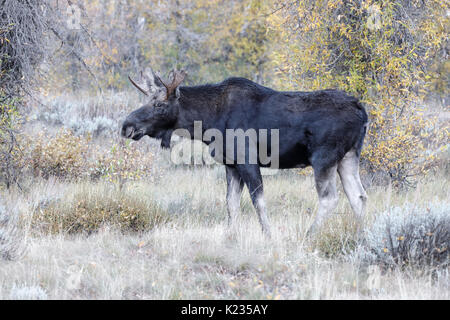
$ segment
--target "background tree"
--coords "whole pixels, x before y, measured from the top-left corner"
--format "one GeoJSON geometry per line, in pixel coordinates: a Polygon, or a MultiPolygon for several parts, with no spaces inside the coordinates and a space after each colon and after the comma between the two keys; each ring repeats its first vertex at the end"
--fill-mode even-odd
{"type": "MultiPolygon", "coordinates": [[[[175,67],[189,71],[186,85],[220,81],[229,76],[242,76],[281,90],[314,90],[328,88],[340,88],[361,99],[367,105],[371,121],[363,154],[364,169],[373,176],[387,176],[399,186],[411,183],[414,177],[431,169],[437,151],[448,138],[448,123],[436,122],[425,107],[425,99],[434,96],[444,103],[448,93],[448,1],[328,0],[313,1],[253,0],[132,1],[128,0],[26,1],[0,0],[1,7],[0,38],[0,85],[3,104],[2,110],[3,144],[11,146],[11,129],[19,116],[13,110],[25,92],[38,87],[44,95],[75,93],[94,95],[104,90],[123,91],[131,89],[127,77],[149,65],[165,73],[175,67]],[[67,25],[68,19],[75,15],[68,6],[79,14],[79,24],[75,27],[67,25]]],[[[11,154],[13,148],[5,148],[4,155],[11,154]]]]}
{"type": "Polygon", "coordinates": [[[279,87],[287,89],[313,90],[328,88],[340,88],[360,98],[367,105],[371,121],[362,155],[366,169],[372,173],[386,173],[397,185],[405,185],[411,182],[410,178],[426,171],[435,156],[426,150],[437,148],[440,142],[448,141],[448,130],[439,130],[434,120],[423,117],[425,111],[423,102],[429,88],[433,62],[448,58],[448,15],[449,5],[448,1],[431,0],[427,1],[379,1],[339,0],[307,1],[279,1],[276,13],[270,16],[273,34],[281,39],[273,53],[272,60],[279,76],[275,82],[279,87]]]}
{"type": "MultiPolygon", "coordinates": [[[[266,13],[270,7],[270,0],[255,0],[244,2],[235,0],[227,1],[218,0],[208,1],[203,0],[185,1],[116,1],[99,0],[82,2],[83,11],[87,14],[82,16],[83,25],[89,30],[89,35],[81,29],[81,35],[73,45],[59,51],[54,59],[60,62],[53,65],[53,78],[46,84],[46,88],[55,88],[58,92],[72,85],[72,81],[77,75],[78,87],[87,88],[93,81],[86,68],[80,68],[80,61],[77,56],[71,56],[73,46],[77,49],[76,53],[94,74],[103,88],[119,90],[129,87],[127,75],[151,65],[155,68],[165,72],[170,70],[174,67],[187,69],[189,76],[186,83],[215,82],[232,75],[245,77],[262,82],[267,82],[268,43],[266,13]],[[76,74],[72,70],[74,64],[79,66],[76,74]]],[[[60,43],[54,43],[55,51],[60,43]]]]}
{"type": "MultiPolygon", "coordinates": [[[[59,1],[41,0],[34,1],[24,0],[0,0],[0,177],[8,187],[17,180],[17,175],[20,170],[19,164],[16,160],[19,150],[15,134],[21,121],[21,109],[26,103],[26,99],[33,99],[35,90],[49,79],[48,74],[49,69],[48,65],[54,53],[51,49],[56,39],[60,39],[62,43],[58,50],[64,46],[69,47],[74,56],[81,60],[77,51],[76,34],[68,32],[67,23],[67,16],[62,13],[72,1],[65,2],[65,6],[59,5],[59,1]]],[[[72,69],[72,74],[77,74],[77,70],[72,69]]]]}
{"type": "Polygon", "coordinates": [[[17,107],[21,105],[23,95],[32,85],[35,66],[43,59],[45,52],[44,34],[49,28],[49,14],[45,1],[32,1],[1,0],[0,5],[0,175],[8,187],[16,180],[17,165],[14,159],[14,153],[18,151],[15,136],[15,131],[19,118],[17,107]]]}

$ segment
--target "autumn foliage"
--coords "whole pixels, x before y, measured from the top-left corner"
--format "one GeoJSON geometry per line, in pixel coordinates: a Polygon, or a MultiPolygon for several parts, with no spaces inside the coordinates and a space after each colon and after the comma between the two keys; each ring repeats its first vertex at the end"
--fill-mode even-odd
{"type": "Polygon", "coordinates": [[[449,138],[448,127],[439,128],[437,120],[426,116],[427,109],[424,102],[431,79],[430,62],[441,58],[443,48],[448,44],[448,34],[444,27],[449,24],[448,3],[436,0],[426,1],[345,1],[341,0],[313,1],[283,2],[277,2],[279,10],[269,18],[272,35],[282,38],[272,53],[272,62],[276,68],[278,77],[273,80],[278,86],[287,89],[314,90],[328,88],[340,88],[358,97],[366,104],[370,117],[370,124],[362,156],[366,171],[387,175],[395,185],[404,186],[414,182],[411,178],[425,173],[431,168],[436,152],[449,138]]]}
{"type": "MultiPolygon", "coordinates": [[[[376,182],[390,182],[399,187],[413,185],[416,179],[436,167],[449,139],[448,122],[436,118],[428,103],[431,97],[438,97],[445,107],[448,84],[448,48],[449,2],[437,0],[422,1],[414,0],[322,0],[318,1],[254,0],[242,1],[196,0],[140,1],[136,2],[96,0],[78,2],[77,6],[81,19],[79,28],[58,28],[57,32],[45,33],[53,39],[46,50],[52,57],[39,68],[47,77],[38,83],[41,94],[47,96],[69,92],[76,95],[78,91],[88,95],[106,90],[127,92],[132,89],[126,77],[150,65],[157,70],[185,69],[188,73],[186,85],[220,81],[229,76],[241,76],[280,90],[299,90],[308,91],[329,88],[342,89],[360,99],[368,110],[370,122],[362,154],[363,171],[376,182]]],[[[96,174],[120,181],[139,178],[143,174],[109,174],[132,163],[132,156],[124,154],[128,161],[113,161],[118,148],[111,146],[109,152],[99,159],[96,174]]],[[[78,172],[78,159],[85,157],[81,148],[78,156],[65,159],[66,165],[59,165],[46,174],[60,175],[59,170],[78,172]]],[[[67,5],[53,7],[52,14],[60,14],[58,21],[62,26],[67,18],[67,5]]],[[[11,44],[6,40],[7,28],[0,30],[0,42],[11,44]]],[[[67,156],[59,153],[55,159],[34,159],[45,162],[67,156]]],[[[0,134],[3,142],[9,136],[4,129],[0,134]]],[[[10,167],[2,170],[7,173],[10,167]]]]}
{"type": "Polygon", "coordinates": [[[34,176],[38,176],[46,179],[53,177],[66,181],[101,180],[122,185],[128,181],[138,180],[151,174],[152,154],[140,150],[137,146],[124,143],[120,144],[107,140],[102,142],[103,148],[92,142],[91,136],[78,136],[69,130],[62,129],[52,135],[47,132],[41,132],[34,136],[20,135],[20,144],[22,149],[15,153],[17,158],[16,162],[21,164],[22,170],[30,172],[34,176]]]}

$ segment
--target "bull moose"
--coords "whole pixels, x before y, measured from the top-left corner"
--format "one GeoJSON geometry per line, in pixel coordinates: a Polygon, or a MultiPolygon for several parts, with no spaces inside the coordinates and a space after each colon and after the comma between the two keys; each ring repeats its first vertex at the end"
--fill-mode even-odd
{"type": "MultiPolygon", "coordinates": [[[[123,137],[138,140],[146,135],[161,140],[161,146],[165,148],[169,147],[172,134],[178,129],[184,129],[190,132],[192,139],[200,139],[208,145],[211,141],[194,135],[194,123],[201,121],[203,131],[213,128],[224,134],[229,129],[246,131],[252,129],[278,130],[277,162],[280,169],[312,167],[314,171],[315,184],[319,199],[319,208],[310,231],[317,230],[336,207],[338,200],[336,185],[336,173],[339,174],[346,195],[357,218],[361,220],[364,214],[367,195],[361,183],[359,173],[359,159],[368,121],[367,113],[361,103],[355,98],[339,90],[324,90],[309,92],[281,92],[263,86],[244,78],[229,78],[220,83],[191,86],[180,86],[186,75],[186,72],[174,70],[171,74],[172,82],[166,82],[148,67],[141,75],[141,81],[135,81],[129,77],[133,85],[148,97],[148,103],[129,114],[123,123],[121,133],[123,137]]],[[[263,182],[260,168],[271,165],[258,157],[256,163],[245,162],[238,162],[234,153],[230,157],[230,150],[235,150],[228,140],[223,142],[225,151],[219,157],[228,158],[223,161],[226,169],[228,222],[233,226],[240,211],[240,196],[245,183],[248,189],[264,234],[270,238],[270,229],[263,196],[263,182]]],[[[265,147],[272,153],[274,146],[267,142],[265,147]]],[[[258,135],[255,140],[261,140],[262,136],[258,135]]],[[[246,142],[245,147],[249,148],[250,142],[246,142]]]]}

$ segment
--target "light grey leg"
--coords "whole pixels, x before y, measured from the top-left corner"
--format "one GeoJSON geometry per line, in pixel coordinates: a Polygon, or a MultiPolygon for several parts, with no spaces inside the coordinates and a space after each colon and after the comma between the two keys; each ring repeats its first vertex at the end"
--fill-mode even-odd
{"type": "Polygon", "coordinates": [[[344,190],[349,201],[351,205],[352,209],[358,220],[360,223],[364,217],[366,204],[367,200],[367,195],[362,185],[360,180],[359,169],[359,158],[354,150],[350,150],[345,156],[338,165],[338,171],[344,190]]]}
{"type": "Polygon", "coordinates": [[[244,184],[244,183],[240,176],[238,172],[235,168],[230,167],[226,166],[227,190],[227,195],[226,197],[228,213],[228,222],[229,226],[234,226],[236,220],[240,213],[240,200],[244,184]]]}
{"type": "Polygon", "coordinates": [[[248,188],[252,202],[255,208],[263,233],[267,239],[271,237],[270,227],[269,220],[267,215],[265,203],[263,193],[263,182],[259,166],[257,165],[238,165],[237,168],[239,174],[248,188]]]}
{"type": "Polygon", "coordinates": [[[319,199],[319,208],[315,219],[308,233],[311,234],[318,230],[328,218],[333,211],[336,207],[338,202],[338,197],[336,187],[336,173],[337,165],[335,165],[330,168],[326,169],[319,169],[314,172],[315,177],[316,189],[318,193],[319,199]]]}
{"type": "Polygon", "coordinates": [[[270,226],[266,211],[265,201],[262,193],[258,195],[254,204],[257,214],[263,233],[266,237],[270,239],[271,237],[270,226]]]}

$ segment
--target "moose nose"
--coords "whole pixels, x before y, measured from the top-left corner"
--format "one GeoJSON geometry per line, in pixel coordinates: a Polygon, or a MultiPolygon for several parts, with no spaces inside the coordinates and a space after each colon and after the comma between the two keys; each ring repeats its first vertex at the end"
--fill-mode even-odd
{"type": "Polygon", "coordinates": [[[132,126],[128,126],[124,125],[122,128],[122,136],[127,138],[131,138],[133,135],[135,131],[135,128],[132,126]]]}

